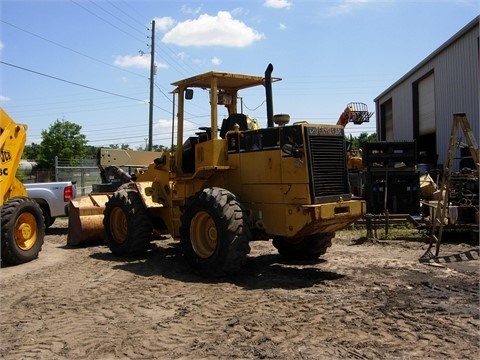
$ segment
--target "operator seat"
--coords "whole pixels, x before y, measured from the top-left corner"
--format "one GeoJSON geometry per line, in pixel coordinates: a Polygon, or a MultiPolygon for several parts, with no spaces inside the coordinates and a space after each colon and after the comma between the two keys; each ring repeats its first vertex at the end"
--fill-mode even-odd
{"type": "Polygon", "coordinates": [[[190,137],[184,142],[183,146],[182,159],[182,171],[185,173],[194,173],[195,169],[195,146],[198,142],[198,137],[190,137]]]}
{"type": "Polygon", "coordinates": [[[229,117],[223,120],[220,131],[220,136],[221,138],[225,138],[227,132],[234,129],[235,124],[238,124],[239,126],[240,131],[243,131],[248,130],[247,117],[245,114],[238,113],[234,113],[234,114],[229,115],[229,117]]]}

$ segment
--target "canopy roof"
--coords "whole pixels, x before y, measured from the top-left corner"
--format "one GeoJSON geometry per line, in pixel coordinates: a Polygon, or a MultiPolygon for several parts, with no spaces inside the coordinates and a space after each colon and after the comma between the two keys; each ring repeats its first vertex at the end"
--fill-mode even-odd
{"type": "MultiPolygon", "coordinates": [[[[172,83],[173,86],[185,88],[195,87],[199,88],[208,89],[212,88],[212,81],[215,77],[217,81],[217,89],[233,89],[237,90],[265,84],[265,77],[261,76],[257,76],[222,72],[212,71],[172,83]]],[[[272,78],[272,81],[277,81],[282,80],[279,78],[272,78]]]]}

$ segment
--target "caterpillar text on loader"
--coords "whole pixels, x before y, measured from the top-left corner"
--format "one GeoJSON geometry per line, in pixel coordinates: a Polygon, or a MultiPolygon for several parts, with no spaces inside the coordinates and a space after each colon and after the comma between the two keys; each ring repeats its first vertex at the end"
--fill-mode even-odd
{"type": "Polygon", "coordinates": [[[27,125],[15,123],[4,110],[0,107],[0,149],[1,153],[0,194],[1,243],[1,261],[10,264],[22,264],[37,258],[44,241],[45,226],[41,208],[34,200],[29,198],[26,190],[22,182],[16,178],[16,174],[26,142],[27,125]]]}
{"type": "Polygon", "coordinates": [[[343,126],[311,124],[302,121],[288,126],[289,116],[284,114],[273,115],[272,83],[281,79],[271,77],[273,67],[270,63],[262,77],[231,73],[209,72],[173,83],[177,100],[177,147],[175,153],[163,153],[146,169],[145,181],[136,180],[126,183],[111,195],[105,205],[103,222],[107,244],[113,253],[120,256],[137,256],[146,253],[155,234],[166,233],[179,240],[184,256],[201,273],[226,274],[239,272],[246,261],[250,248],[249,241],[273,239],[273,244],[282,256],[292,259],[316,259],[326,252],[336,231],[343,229],[366,213],[365,201],[352,198],[346,163],[346,145],[343,126]],[[265,88],[267,120],[267,128],[250,125],[247,116],[238,112],[237,105],[240,96],[239,92],[256,86],[265,88]],[[200,128],[194,136],[184,138],[188,100],[192,99],[194,89],[205,92],[210,110],[210,126],[200,128]],[[229,115],[220,125],[217,121],[218,112],[221,105],[226,107],[229,115]]]}

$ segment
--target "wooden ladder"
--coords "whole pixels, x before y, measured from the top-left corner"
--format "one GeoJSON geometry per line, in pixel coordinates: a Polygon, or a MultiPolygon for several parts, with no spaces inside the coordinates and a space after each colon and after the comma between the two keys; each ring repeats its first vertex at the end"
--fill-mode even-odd
{"type": "Polygon", "coordinates": [[[426,262],[433,258],[438,257],[440,246],[441,245],[446,213],[448,208],[448,196],[450,188],[450,183],[455,153],[456,149],[459,145],[459,141],[457,139],[459,127],[463,130],[463,134],[468,145],[471,155],[476,167],[477,173],[479,170],[479,149],[476,141],[467,119],[466,114],[463,113],[453,114],[453,119],[449,141],[449,145],[446,159],[446,163],[443,171],[440,189],[440,194],[433,220],[432,233],[428,249],[420,258],[420,262],[426,262]],[[430,251],[434,244],[436,244],[435,255],[430,251]],[[438,237],[436,234],[438,228],[438,237]]]}

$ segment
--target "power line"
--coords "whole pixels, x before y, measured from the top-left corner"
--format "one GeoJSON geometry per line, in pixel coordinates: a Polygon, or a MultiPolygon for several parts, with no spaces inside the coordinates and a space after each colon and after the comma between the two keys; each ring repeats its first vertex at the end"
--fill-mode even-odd
{"type": "MultiPolygon", "coordinates": [[[[124,1],[122,2],[126,5],[134,12],[140,17],[143,19],[144,18],[143,14],[140,14],[135,6],[133,6],[128,2],[124,1]]],[[[136,20],[132,18],[132,20],[133,20],[135,21],[136,20]]],[[[148,23],[151,21],[147,21],[148,23]]],[[[144,26],[143,24],[140,25],[144,26]]]]}
{"type": "Polygon", "coordinates": [[[2,61],[0,61],[0,63],[9,66],[25,71],[33,73],[42,76],[73,85],[89,89],[95,91],[119,97],[136,101],[144,102],[144,100],[138,99],[115,93],[103,90],[85,85],[71,81],[63,79],[50,75],[29,69],[16,65],[2,61]]]}
{"type": "MultiPolygon", "coordinates": [[[[183,75],[189,76],[196,71],[191,67],[189,63],[184,63],[182,64],[189,68],[191,72],[186,71],[183,67],[177,64],[178,60],[178,56],[167,44],[160,42],[160,46],[159,50],[167,57],[172,61],[168,61],[165,57],[161,59],[166,62],[170,66],[176,70],[179,73],[183,75]],[[163,48],[166,48],[170,53],[169,55],[163,48]]],[[[111,2],[112,1],[107,0],[107,2],[128,17],[133,21],[142,26],[146,26],[140,22],[132,17],[131,13],[127,13],[122,9],[118,6],[111,2]]],[[[136,7],[132,6],[130,3],[123,1],[123,3],[131,9],[137,15],[142,18],[145,16],[138,12],[136,7]]],[[[152,30],[147,26],[145,27],[149,30],[152,30]]]]}
{"type": "Polygon", "coordinates": [[[73,0],[69,0],[73,3],[97,18],[111,26],[116,29],[138,41],[142,43],[144,43],[144,40],[140,39],[137,37],[125,31],[119,27],[107,20],[100,16],[96,14],[92,11],[86,7],[73,0]]]}
{"type": "Polygon", "coordinates": [[[120,22],[124,24],[130,28],[134,30],[143,35],[144,35],[143,33],[136,28],[127,23],[120,18],[104,8],[97,3],[91,0],[90,1],[90,3],[96,6],[100,9],[108,14],[120,22]]]}
{"type": "Polygon", "coordinates": [[[145,78],[145,76],[125,69],[120,67],[115,66],[93,57],[82,53],[66,46],[56,42],[34,33],[27,30],[21,28],[2,19],[0,19],[0,23],[1,22],[16,29],[24,32],[30,35],[38,38],[42,40],[64,49],[87,58],[94,61],[102,64],[134,75],[145,78]]]}
{"type": "MultiPolygon", "coordinates": [[[[71,2],[80,7],[94,16],[118,30],[139,41],[144,42],[137,37],[123,30],[111,22],[100,16],[95,13],[86,7],[78,3],[73,0],[70,0],[71,2]]],[[[169,61],[165,58],[162,59],[170,66],[173,67],[180,73],[185,74],[189,74],[180,67],[176,64],[177,59],[173,57],[173,61],[169,61]]],[[[117,20],[130,27],[132,27],[113,14],[96,3],[94,1],[90,0],[90,4],[91,3],[99,8],[113,17],[117,20]]],[[[166,56],[168,56],[164,50],[160,49],[166,56]]],[[[165,47],[167,46],[164,44],[162,45],[165,47]]],[[[151,56],[155,56],[152,53],[151,56]]],[[[174,51],[170,50],[172,53],[174,51]]],[[[134,30],[138,31],[137,29],[134,30]]]]}
{"type": "MultiPolygon", "coordinates": [[[[143,26],[147,29],[149,28],[144,24],[143,24],[139,21],[133,18],[130,14],[126,12],[122,9],[116,5],[112,2],[108,0],[106,2],[110,4],[111,6],[115,8],[133,21],[137,23],[138,25],[143,26]]],[[[135,10],[133,7],[131,8],[135,10]]]]}

